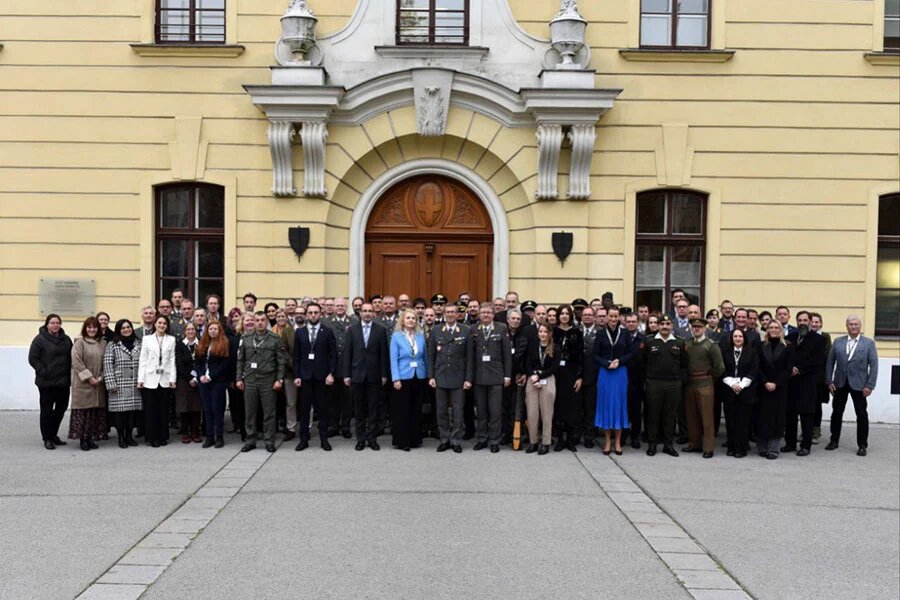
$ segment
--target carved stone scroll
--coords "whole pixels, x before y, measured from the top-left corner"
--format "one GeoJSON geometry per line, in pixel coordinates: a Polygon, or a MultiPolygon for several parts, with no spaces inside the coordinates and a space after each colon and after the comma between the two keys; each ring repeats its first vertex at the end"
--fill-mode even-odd
{"type": "Polygon", "coordinates": [[[296,196],[296,189],[293,182],[292,155],[292,145],[295,135],[293,123],[286,121],[271,121],[268,130],[268,137],[273,166],[273,183],[272,192],[276,197],[296,196]]]}
{"type": "Polygon", "coordinates": [[[590,185],[590,175],[594,146],[596,139],[595,125],[577,124],[571,127],[568,137],[572,147],[568,198],[572,199],[583,200],[589,199],[591,194],[590,185]]]}
{"type": "Polygon", "coordinates": [[[326,125],[324,121],[304,121],[300,132],[304,161],[304,181],[303,194],[308,197],[325,197],[326,193],[325,180],[325,142],[328,134],[326,125]]]}
{"type": "Polygon", "coordinates": [[[538,152],[538,187],[536,195],[537,199],[556,199],[558,195],[558,188],[557,184],[559,167],[559,161],[563,137],[561,125],[547,124],[542,124],[537,126],[538,152]]]}

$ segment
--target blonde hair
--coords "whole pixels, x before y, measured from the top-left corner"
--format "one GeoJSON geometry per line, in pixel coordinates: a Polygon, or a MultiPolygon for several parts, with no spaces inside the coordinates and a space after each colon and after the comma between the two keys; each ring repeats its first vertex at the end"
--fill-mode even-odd
{"type": "Polygon", "coordinates": [[[404,308],[397,312],[398,316],[394,331],[397,332],[404,332],[405,328],[403,324],[407,314],[411,314],[414,318],[416,324],[414,329],[415,333],[422,333],[422,328],[419,322],[418,316],[413,308],[404,308]]]}
{"type": "Polygon", "coordinates": [[[781,323],[776,319],[772,319],[767,326],[766,336],[769,340],[768,328],[775,324],[779,327],[779,334],[778,338],[780,343],[786,347],[787,343],[784,337],[784,329],[781,323]]]}

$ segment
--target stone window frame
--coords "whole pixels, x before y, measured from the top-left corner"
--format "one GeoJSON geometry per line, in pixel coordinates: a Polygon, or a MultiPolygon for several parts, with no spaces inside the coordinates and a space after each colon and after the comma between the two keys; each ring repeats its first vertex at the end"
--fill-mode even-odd
{"type": "Polygon", "coordinates": [[[236,0],[225,1],[225,43],[196,43],[174,42],[157,43],[156,33],[158,0],[140,0],[140,43],[129,44],[135,54],[146,57],[195,57],[218,58],[235,58],[244,53],[245,47],[237,43],[238,37],[238,4],[236,0]]]}

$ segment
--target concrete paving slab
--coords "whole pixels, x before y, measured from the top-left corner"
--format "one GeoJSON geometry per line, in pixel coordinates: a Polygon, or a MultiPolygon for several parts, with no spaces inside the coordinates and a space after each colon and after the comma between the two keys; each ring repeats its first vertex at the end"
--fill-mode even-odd
{"type": "Polygon", "coordinates": [[[209,519],[190,520],[174,518],[168,518],[157,526],[154,530],[155,533],[175,533],[196,534],[209,524],[209,519]]]}
{"type": "Polygon", "coordinates": [[[689,592],[695,600],[754,600],[747,593],[741,590],[711,590],[689,589],[689,592]]]}
{"type": "Polygon", "coordinates": [[[196,534],[182,533],[150,533],[139,543],[137,547],[152,548],[165,548],[184,549],[194,538],[196,534]]]}
{"type": "Polygon", "coordinates": [[[647,538],[647,541],[655,551],[661,553],[665,552],[678,553],[687,553],[706,554],[705,550],[701,547],[692,539],[676,538],[655,537],[653,538],[647,538]]]}
{"type": "Polygon", "coordinates": [[[116,563],[122,565],[147,566],[167,566],[183,551],[182,549],[168,548],[152,548],[137,546],[131,550],[116,563]]]}
{"type": "Polygon", "coordinates": [[[234,496],[239,491],[240,487],[215,487],[205,486],[196,492],[195,497],[207,497],[230,498],[234,496]]]}
{"type": "Polygon", "coordinates": [[[688,538],[687,533],[679,526],[672,524],[653,524],[635,523],[635,527],[645,538],[688,538]]]}
{"type": "Polygon", "coordinates": [[[116,565],[112,567],[97,580],[97,583],[104,583],[139,584],[148,585],[154,582],[165,569],[165,566],[146,566],[116,565]]]}
{"type": "Polygon", "coordinates": [[[659,555],[668,566],[673,569],[698,570],[719,571],[719,566],[707,555],[679,553],[660,553],[659,555]]]}
{"type": "Polygon", "coordinates": [[[693,588],[707,590],[719,590],[740,589],[733,579],[720,571],[673,569],[679,580],[689,589],[693,588]]]}
{"type": "Polygon", "coordinates": [[[137,600],[146,589],[146,585],[114,584],[94,584],[77,597],[77,600],[137,600]]]}

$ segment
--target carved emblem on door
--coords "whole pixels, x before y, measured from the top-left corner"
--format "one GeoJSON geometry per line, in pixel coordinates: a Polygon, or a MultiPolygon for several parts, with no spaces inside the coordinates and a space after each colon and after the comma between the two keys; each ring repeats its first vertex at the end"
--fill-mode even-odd
{"type": "Polygon", "coordinates": [[[415,200],[414,204],[417,215],[424,226],[430,228],[434,227],[439,221],[439,217],[443,214],[445,206],[445,200],[443,192],[440,186],[430,182],[421,185],[416,192],[415,200]]]}

